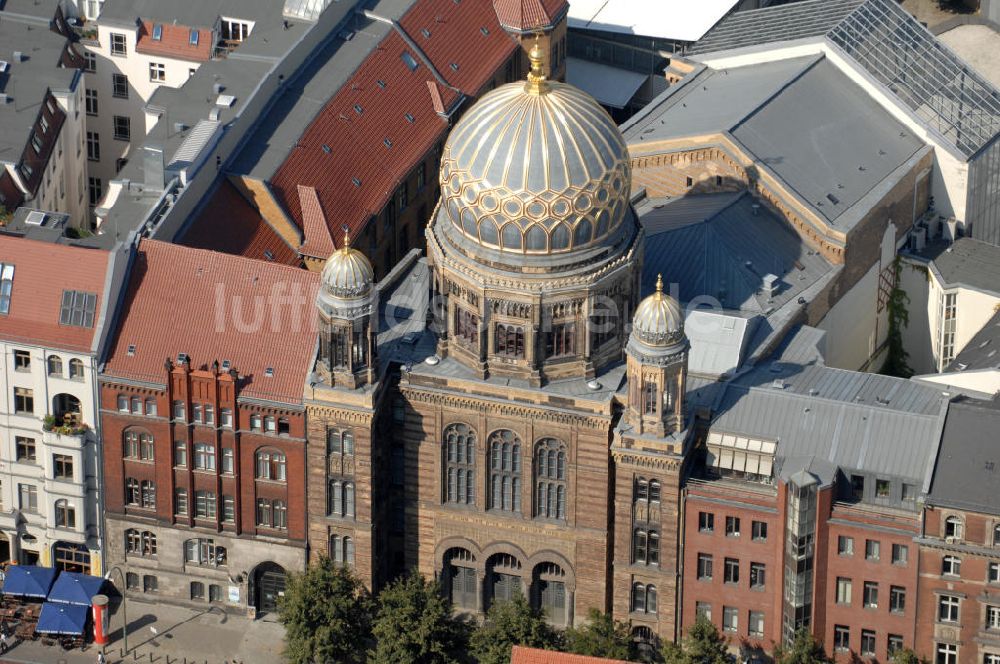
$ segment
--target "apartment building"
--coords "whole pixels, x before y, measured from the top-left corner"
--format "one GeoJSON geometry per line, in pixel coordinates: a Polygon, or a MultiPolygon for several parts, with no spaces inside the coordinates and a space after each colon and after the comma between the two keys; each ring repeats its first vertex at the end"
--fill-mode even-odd
{"type": "Polygon", "coordinates": [[[3,354],[0,441],[0,560],[43,565],[98,575],[102,574],[103,518],[101,509],[100,424],[97,414],[97,365],[106,332],[106,323],[117,297],[116,280],[120,280],[126,259],[125,254],[45,242],[4,234],[0,236],[0,342],[3,354]]]}
{"type": "Polygon", "coordinates": [[[21,205],[68,213],[73,228],[89,229],[87,177],[87,163],[85,154],[83,62],[72,49],[67,22],[56,4],[6,3],[0,11],[0,124],[4,128],[0,135],[0,225],[9,221],[8,215],[21,205]]]}
{"type": "Polygon", "coordinates": [[[920,549],[917,610],[917,650],[936,664],[957,664],[961,662],[992,664],[1000,661],[1000,512],[996,500],[1000,492],[1000,478],[996,463],[996,433],[1000,427],[1000,412],[997,401],[985,404],[963,399],[950,406],[941,443],[941,449],[920,535],[915,541],[920,549]]]}
{"type": "Polygon", "coordinates": [[[175,4],[152,1],[107,0],[99,10],[99,20],[89,22],[81,32],[80,49],[86,62],[86,139],[92,206],[97,205],[108,191],[108,186],[133,155],[134,147],[140,145],[158,118],[147,115],[145,107],[159,87],[180,88],[205,63],[215,58],[223,58],[250,36],[260,13],[268,10],[264,1],[251,3],[228,0],[175,4]]]}
{"type": "Polygon", "coordinates": [[[314,310],[317,276],[308,271],[145,239],[138,246],[125,301],[100,380],[100,414],[103,430],[108,564],[124,566],[125,593],[153,600],[201,606],[212,604],[253,615],[272,612],[284,587],[286,570],[303,570],[306,561],[305,412],[302,395],[315,342],[314,310]]]}

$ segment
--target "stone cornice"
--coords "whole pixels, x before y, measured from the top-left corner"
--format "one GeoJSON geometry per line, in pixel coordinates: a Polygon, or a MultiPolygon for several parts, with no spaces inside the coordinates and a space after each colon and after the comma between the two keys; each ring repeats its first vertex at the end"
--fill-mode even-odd
{"type": "Polygon", "coordinates": [[[598,430],[610,430],[611,418],[606,416],[577,413],[543,404],[536,405],[522,404],[485,397],[471,396],[463,396],[434,389],[412,386],[400,386],[401,391],[410,399],[414,401],[463,410],[517,418],[527,418],[564,424],[579,425],[598,430]]]}
{"type": "Polygon", "coordinates": [[[639,450],[629,450],[618,448],[612,448],[611,453],[613,460],[617,463],[626,463],[643,467],[668,470],[673,471],[679,471],[683,463],[683,457],[673,455],[669,456],[657,454],[653,454],[639,450]]]}

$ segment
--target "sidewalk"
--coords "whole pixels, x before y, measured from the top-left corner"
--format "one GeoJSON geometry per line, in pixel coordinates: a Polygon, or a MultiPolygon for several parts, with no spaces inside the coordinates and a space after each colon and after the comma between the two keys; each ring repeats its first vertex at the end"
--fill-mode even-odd
{"type": "MultiPolygon", "coordinates": [[[[244,617],[225,614],[221,609],[211,608],[201,611],[129,600],[127,610],[129,617],[128,643],[129,651],[124,658],[120,608],[111,618],[112,642],[106,650],[107,664],[123,662],[144,662],[149,664],[207,664],[272,664],[281,662],[284,628],[271,617],[252,621],[244,617]]],[[[99,648],[91,644],[86,651],[63,651],[59,646],[45,646],[38,641],[21,643],[0,657],[0,664],[95,664],[99,648]]]]}

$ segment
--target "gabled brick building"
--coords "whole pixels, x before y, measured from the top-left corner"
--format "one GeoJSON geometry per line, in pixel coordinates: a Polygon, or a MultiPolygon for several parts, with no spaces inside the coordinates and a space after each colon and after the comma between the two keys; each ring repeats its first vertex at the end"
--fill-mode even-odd
{"type": "Polygon", "coordinates": [[[304,567],[306,542],[305,472],[305,421],[302,394],[314,346],[313,306],[317,280],[315,274],[294,268],[153,241],[142,241],[137,249],[128,290],[101,379],[101,415],[103,427],[109,564],[125,567],[127,592],[186,603],[217,603],[236,610],[271,612],[284,585],[284,571],[304,567]]]}

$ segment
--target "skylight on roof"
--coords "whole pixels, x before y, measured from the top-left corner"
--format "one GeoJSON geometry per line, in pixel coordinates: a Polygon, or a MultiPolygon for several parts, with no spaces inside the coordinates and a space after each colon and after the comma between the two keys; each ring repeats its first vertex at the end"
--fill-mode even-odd
{"type": "Polygon", "coordinates": [[[14,274],[14,265],[10,264],[0,264],[0,314],[7,315],[9,312],[12,288],[12,282],[14,274]]]}
{"type": "Polygon", "coordinates": [[[359,104],[355,104],[353,108],[354,108],[355,112],[360,115],[363,114],[363,107],[359,104]]]}
{"type": "Polygon", "coordinates": [[[71,290],[64,290],[62,300],[60,315],[60,324],[65,325],[89,328],[93,327],[96,302],[96,294],[87,292],[71,290]]]}
{"type": "Polygon", "coordinates": [[[189,45],[196,46],[199,44],[199,31],[196,29],[191,29],[189,33],[189,45]]]}
{"type": "Polygon", "coordinates": [[[387,84],[384,80],[379,79],[378,81],[377,79],[377,84],[381,89],[385,89],[387,84]]]}
{"type": "Polygon", "coordinates": [[[414,123],[415,119],[413,115],[411,113],[407,112],[404,115],[405,119],[410,123],[414,123]]]}
{"type": "Polygon", "coordinates": [[[386,147],[387,148],[391,148],[392,144],[391,140],[387,137],[388,138],[384,138],[383,142],[386,147]]]}
{"type": "Polygon", "coordinates": [[[480,28],[480,30],[483,35],[483,36],[487,36],[491,33],[489,33],[489,29],[484,26],[480,28]]]}
{"type": "Polygon", "coordinates": [[[162,34],[163,28],[162,24],[154,24],[152,31],[152,39],[155,41],[162,41],[162,34]]]}
{"type": "Polygon", "coordinates": [[[352,177],[352,182],[355,187],[360,187],[362,183],[360,179],[356,177],[352,177]]]}
{"type": "Polygon", "coordinates": [[[450,62],[450,67],[452,70],[457,72],[459,68],[459,66],[457,63],[453,62],[451,64],[450,62]]]}
{"type": "Polygon", "coordinates": [[[425,38],[430,38],[431,34],[429,30],[425,28],[424,28],[420,30],[422,34],[425,38]]]}
{"type": "Polygon", "coordinates": [[[412,55],[408,51],[404,51],[401,55],[402,60],[411,71],[416,71],[419,65],[412,55]]]}

